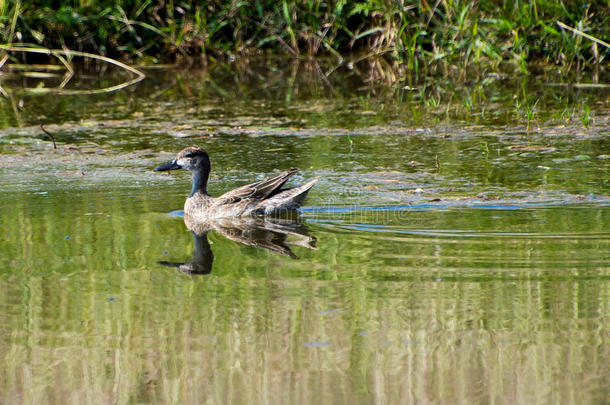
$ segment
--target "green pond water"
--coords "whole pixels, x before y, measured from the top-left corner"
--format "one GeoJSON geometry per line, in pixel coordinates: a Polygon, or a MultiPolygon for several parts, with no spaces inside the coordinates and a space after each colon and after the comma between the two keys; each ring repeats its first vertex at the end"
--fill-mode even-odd
{"type": "MultiPolygon", "coordinates": [[[[494,76],[459,85],[437,79],[388,87],[376,84],[362,71],[338,70],[323,79],[315,66],[273,64],[267,67],[234,65],[185,70],[148,70],[146,80],[117,92],[88,95],[28,94],[18,89],[53,85],[39,79],[11,77],[0,83],[14,92],[0,104],[0,404],[74,403],[231,404],[398,404],[610,404],[610,87],[590,84],[590,78],[567,78],[550,74],[515,77],[494,76]],[[191,182],[187,172],[157,173],[151,170],[188,145],[199,145],[211,153],[212,169],[209,191],[214,195],[293,167],[300,169],[292,184],[319,177],[297,221],[254,231],[216,230],[194,236],[184,225],[181,210],[191,182]],[[55,136],[57,151],[39,124],[55,136]]],[[[109,87],[125,77],[84,72],[70,83],[73,88],[109,87]]]]}

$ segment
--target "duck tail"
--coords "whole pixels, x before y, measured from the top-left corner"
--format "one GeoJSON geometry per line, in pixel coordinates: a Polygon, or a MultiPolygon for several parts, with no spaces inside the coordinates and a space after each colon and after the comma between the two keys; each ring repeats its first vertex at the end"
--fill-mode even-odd
{"type": "Polygon", "coordinates": [[[301,206],[306,198],[309,191],[315,184],[319,180],[316,178],[302,185],[289,190],[287,191],[293,191],[291,200],[297,204],[297,208],[301,206]]]}
{"type": "Polygon", "coordinates": [[[303,203],[310,189],[314,186],[318,179],[316,178],[300,186],[285,190],[264,201],[266,214],[275,213],[285,211],[293,211],[298,209],[303,203]]]}

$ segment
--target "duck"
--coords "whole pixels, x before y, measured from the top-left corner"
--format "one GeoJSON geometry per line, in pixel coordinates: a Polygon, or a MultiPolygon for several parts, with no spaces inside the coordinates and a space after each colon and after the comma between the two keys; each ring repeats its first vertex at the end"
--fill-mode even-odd
{"type": "Polygon", "coordinates": [[[185,202],[184,209],[185,218],[192,222],[203,222],[223,218],[234,218],[248,216],[270,215],[277,216],[294,213],[301,207],[309,191],[319,179],[313,179],[302,185],[291,188],[282,188],[287,181],[299,171],[295,169],[291,169],[260,181],[245,185],[227,192],[218,197],[214,197],[208,194],[207,187],[211,166],[209,155],[204,148],[196,146],[190,146],[179,152],[176,158],[155,168],[156,172],[183,169],[192,171],[192,189],[185,202]]]}

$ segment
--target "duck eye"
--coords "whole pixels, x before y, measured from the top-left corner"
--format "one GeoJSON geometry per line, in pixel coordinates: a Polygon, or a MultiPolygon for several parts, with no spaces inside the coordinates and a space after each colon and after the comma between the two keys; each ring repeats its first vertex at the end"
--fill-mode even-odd
{"type": "Polygon", "coordinates": [[[194,153],[192,152],[188,152],[190,153],[185,154],[185,157],[190,158],[194,157],[194,153]]]}

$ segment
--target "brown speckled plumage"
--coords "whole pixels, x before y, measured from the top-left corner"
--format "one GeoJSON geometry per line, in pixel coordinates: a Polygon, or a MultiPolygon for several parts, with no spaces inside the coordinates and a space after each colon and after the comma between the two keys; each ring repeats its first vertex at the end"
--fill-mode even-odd
{"type": "Polygon", "coordinates": [[[297,210],[302,204],[310,188],[316,183],[317,179],[312,180],[305,184],[294,188],[282,189],[282,187],[298,170],[292,169],[281,173],[273,177],[239,187],[215,198],[207,194],[207,183],[211,167],[208,154],[204,149],[195,146],[183,149],[174,160],[156,168],[156,171],[172,170],[182,168],[189,170],[193,173],[193,188],[184,205],[185,216],[189,216],[194,221],[206,221],[218,218],[229,217],[237,217],[251,215],[277,215],[297,210]]]}

